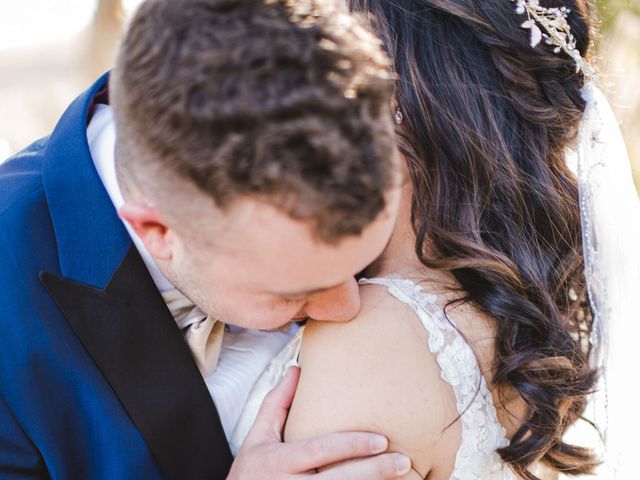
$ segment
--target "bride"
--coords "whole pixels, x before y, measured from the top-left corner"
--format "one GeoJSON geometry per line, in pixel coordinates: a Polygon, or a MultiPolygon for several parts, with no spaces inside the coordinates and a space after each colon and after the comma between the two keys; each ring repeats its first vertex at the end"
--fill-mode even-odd
{"type": "MultiPolygon", "coordinates": [[[[608,301],[606,283],[613,263],[639,286],[638,265],[621,266],[606,242],[629,214],[634,226],[640,216],[620,135],[605,99],[594,86],[594,71],[587,62],[591,30],[589,9],[586,0],[563,0],[559,8],[533,0],[349,0],[350,9],[366,15],[392,58],[398,77],[394,115],[405,165],[402,211],[395,232],[385,252],[361,279],[362,309],[351,323],[310,322],[261,379],[247,408],[254,409],[263,393],[292,361],[298,360],[303,372],[285,430],[286,441],[342,430],[375,431],[389,436],[392,450],[403,452],[413,460],[407,479],[535,479],[539,465],[570,475],[593,473],[600,460],[591,449],[565,441],[565,431],[583,415],[590,393],[608,386],[597,381],[607,354],[605,336],[609,318],[631,316],[630,310],[620,311],[608,301]],[[618,224],[611,224],[602,200],[618,212],[618,224]]],[[[248,411],[234,437],[237,448],[255,413],[248,411]]],[[[635,225],[627,244],[640,235],[635,225]]]]}

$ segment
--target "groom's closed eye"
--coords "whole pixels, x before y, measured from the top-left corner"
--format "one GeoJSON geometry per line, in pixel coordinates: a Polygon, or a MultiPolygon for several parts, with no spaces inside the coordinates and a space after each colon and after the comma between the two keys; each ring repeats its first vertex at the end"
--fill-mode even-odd
{"type": "Polygon", "coordinates": [[[301,291],[279,292],[273,292],[272,294],[281,298],[286,301],[300,301],[305,300],[309,297],[315,294],[322,293],[339,287],[343,284],[339,284],[334,286],[333,286],[301,291]]]}
{"type": "Polygon", "coordinates": [[[305,302],[307,298],[306,296],[302,297],[292,298],[281,297],[282,301],[286,303],[287,304],[293,304],[305,302]]]}

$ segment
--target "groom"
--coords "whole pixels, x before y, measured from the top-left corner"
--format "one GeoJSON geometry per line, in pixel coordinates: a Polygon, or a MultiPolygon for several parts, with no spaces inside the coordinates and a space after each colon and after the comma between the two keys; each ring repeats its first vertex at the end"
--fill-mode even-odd
{"type": "Polygon", "coordinates": [[[267,400],[234,464],[228,441],[250,388],[270,358],[286,343],[301,318],[346,322],[358,312],[360,297],[353,277],[383,251],[393,229],[398,201],[397,168],[389,110],[392,82],[378,45],[346,15],[333,10],[333,0],[148,0],[133,19],[112,75],[103,77],[71,104],[50,136],[33,144],[0,167],[0,478],[121,479],[284,479],[353,458],[357,461],[315,475],[311,478],[383,479],[396,477],[408,469],[395,454],[386,453],[386,440],[370,433],[341,433],[292,444],[281,443],[281,428],[297,381],[294,371],[267,400]]]}

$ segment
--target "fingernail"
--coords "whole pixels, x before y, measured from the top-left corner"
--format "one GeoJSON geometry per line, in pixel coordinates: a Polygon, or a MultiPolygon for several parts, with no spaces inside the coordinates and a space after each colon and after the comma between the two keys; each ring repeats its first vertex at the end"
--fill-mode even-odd
{"type": "Polygon", "coordinates": [[[409,472],[411,465],[411,460],[407,456],[401,455],[395,455],[395,462],[396,468],[398,475],[403,475],[409,472]]]}
{"type": "Polygon", "coordinates": [[[388,446],[388,442],[386,438],[382,436],[373,436],[370,441],[370,447],[373,453],[380,453],[386,451],[388,446]]]}

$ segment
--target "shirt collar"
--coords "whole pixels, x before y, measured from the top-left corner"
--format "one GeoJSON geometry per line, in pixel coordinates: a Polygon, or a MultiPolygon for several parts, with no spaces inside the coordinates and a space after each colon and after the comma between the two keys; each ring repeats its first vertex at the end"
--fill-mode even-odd
{"type": "MultiPolygon", "coordinates": [[[[118,210],[125,204],[124,199],[116,177],[115,164],[115,142],[116,138],[115,125],[113,120],[112,107],[102,104],[97,104],[95,110],[87,129],[87,135],[91,156],[99,176],[114,206],[118,210]]],[[[127,222],[123,221],[125,226],[153,279],[159,291],[163,293],[174,288],[174,287],[158,268],[152,257],[145,247],[142,241],[127,222]]]]}

